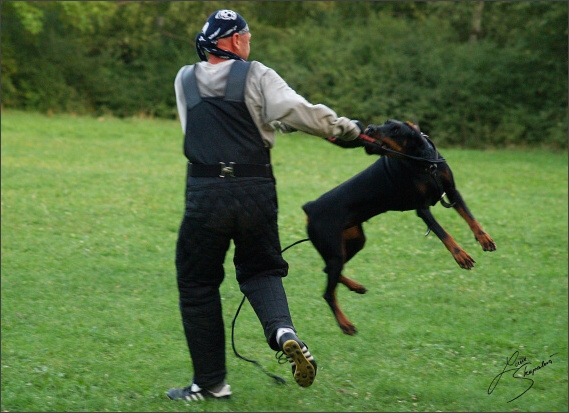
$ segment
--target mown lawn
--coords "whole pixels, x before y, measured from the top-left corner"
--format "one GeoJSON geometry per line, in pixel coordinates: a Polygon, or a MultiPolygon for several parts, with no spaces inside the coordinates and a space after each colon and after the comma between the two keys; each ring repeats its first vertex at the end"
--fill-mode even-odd
{"type": "MultiPolygon", "coordinates": [[[[1,130],[2,260],[2,411],[520,411],[568,411],[567,361],[568,153],[507,149],[481,151],[440,148],[453,170],[458,187],[475,216],[497,243],[498,251],[484,253],[459,215],[438,205],[432,209],[438,220],[477,261],[473,271],[461,270],[434,234],[424,237],[425,225],[413,212],[388,212],[366,223],[367,247],[347,265],[346,274],[367,286],[368,294],[356,295],[339,286],[339,303],[360,331],[354,336],[342,335],[321,295],[325,284],[322,261],[310,243],[299,244],[284,254],[291,267],[285,284],[295,325],[320,364],[315,385],[304,390],[293,383],[288,365],[278,365],[252,310],[246,303],[235,325],[237,350],[287,380],[288,386],[279,385],[254,366],[233,356],[230,343],[231,321],[242,297],[234,276],[231,255],[226,256],[226,279],[222,288],[227,335],[228,379],[234,394],[232,400],[189,404],[172,402],[165,397],[167,388],[189,384],[191,368],[178,311],[174,259],[177,230],[182,215],[185,169],[180,125],[175,121],[51,116],[3,110],[1,130]],[[523,365],[516,377],[505,364],[523,365]]],[[[341,149],[312,137],[298,133],[279,137],[272,155],[279,189],[280,233],[283,247],[306,236],[301,206],[356,173],[376,159],[359,149],[341,149]]]]}

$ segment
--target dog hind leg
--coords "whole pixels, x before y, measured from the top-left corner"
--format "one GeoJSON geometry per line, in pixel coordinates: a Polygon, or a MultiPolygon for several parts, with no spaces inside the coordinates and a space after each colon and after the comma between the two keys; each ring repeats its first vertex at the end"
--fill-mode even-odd
{"type": "MultiPolygon", "coordinates": [[[[362,224],[357,224],[342,231],[343,254],[344,258],[344,265],[360,251],[362,250],[365,244],[366,238],[364,234],[362,224]]],[[[349,290],[359,294],[363,294],[367,292],[367,289],[362,285],[354,280],[344,276],[345,275],[340,275],[339,282],[345,285],[349,290]]]]}
{"type": "Polygon", "coordinates": [[[324,223],[308,218],[307,233],[312,243],[323,259],[326,265],[324,271],[327,275],[327,282],[325,291],[323,297],[328,304],[341,329],[345,334],[352,335],[357,332],[354,326],[340,309],[336,296],[336,289],[338,284],[342,278],[342,272],[344,261],[342,237],[342,227],[335,225],[331,225],[330,221],[324,223]]]}

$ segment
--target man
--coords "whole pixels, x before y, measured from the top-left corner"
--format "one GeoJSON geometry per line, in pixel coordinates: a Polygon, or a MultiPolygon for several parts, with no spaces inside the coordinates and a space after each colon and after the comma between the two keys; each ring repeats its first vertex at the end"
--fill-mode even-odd
{"type": "Polygon", "coordinates": [[[277,223],[277,199],[269,152],[275,142],[275,130],[288,131],[299,130],[321,137],[334,137],[347,141],[356,139],[362,131],[359,122],[338,116],[325,105],[312,105],[290,88],[275,71],[256,61],[248,62],[251,35],[247,23],[238,13],[230,10],[219,10],[211,15],[196,38],[196,49],[202,62],[181,68],[175,79],[175,89],[182,130],[185,136],[184,151],[188,161],[185,213],[179,230],[176,253],[176,266],[182,321],[194,369],[193,381],[188,387],[169,390],[167,394],[170,399],[192,401],[207,398],[228,398],[232,393],[226,381],[225,339],[219,288],[224,276],[223,261],[232,239],[235,245],[234,264],[240,289],[248,299],[260,321],[270,348],[284,353],[291,364],[295,381],[302,387],[309,387],[316,377],[317,365],[306,345],[297,337],[291,318],[282,279],[288,273],[288,263],[282,258],[277,223]]]}

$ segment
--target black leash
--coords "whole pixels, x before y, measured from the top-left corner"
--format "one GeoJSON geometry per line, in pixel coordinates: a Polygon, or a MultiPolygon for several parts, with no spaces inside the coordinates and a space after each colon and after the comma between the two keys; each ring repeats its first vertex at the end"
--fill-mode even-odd
{"type": "MultiPolygon", "coordinates": [[[[359,137],[369,143],[372,143],[377,149],[380,152],[384,155],[389,155],[394,158],[411,160],[430,164],[443,163],[447,161],[444,158],[438,155],[435,159],[431,159],[409,155],[401,152],[396,151],[378,144],[376,140],[364,134],[360,134],[359,137]]],[[[437,152],[436,148],[433,142],[429,139],[428,135],[421,133],[421,136],[426,139],[435,151],[436,154],[437,152]]]]}
{"type": "Polygon", "coordinates": [[[234,333],[235,329],[235,325],[237,317],[244,303],[246,296],[244,295],[233,319],[232,324],[232,331],[231,335],[232,339],[232,347],[235,355],[239,358],[248,362],[254,363],[258,367],[266,374],[270,377],[274,379],[278,384],[286,384],[286,381],[282,377],[275,375],[271,373],[256,360],[250,359],[243,356],[238,353],[235,347],[234,333]]]}
{"type": "MultiPolygon", "coordinates": [[[[237,357],[243,360],[254,364],[258,367],[267,375],[275,380],[279,384],[286,384],[286,381],[282,377],[275,375],[271,373],[256,360],[250,359],[243,356],[238,353],[235,346],[235,326],[237,317],[245,301],[246,296],[244,295],[234,317],[232,321],[231,340],[232,348],[236,357],[237,357]]],[[[309,239],[307,238],[295,242],[280,251],[283,253],[290,248],[294,246],[303,242],[309,241],[309,239]]]]}
{"type": "Polygon", "coordinates": [[[296,245],[304,242],[309,241],[309,238],[305,238],[297,241],[291,244],[285,248],[281,250],[281,253],[283,253],[290,248],[296,245]]]}

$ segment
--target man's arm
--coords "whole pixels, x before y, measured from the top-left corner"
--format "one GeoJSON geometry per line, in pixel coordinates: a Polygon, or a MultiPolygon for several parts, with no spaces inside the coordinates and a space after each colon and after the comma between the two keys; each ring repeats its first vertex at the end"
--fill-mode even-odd
{"type": "Polygon", "coordinates": [[[185,134],[186,118],[187,113],[186,104],[186,99],[182,83],[182,73],[187,66],[183,66],[178,72],[175,78],[174,85],[178,112],[180,120],[183,134],[185,134]]]}
{"type": "Polygon", "coordinates": [[[297,93],[272,69],[267,68],[260,78],[260,91],[263,101],[264,115],[267,123],[275,120],[281,122],[291,128],[324,138],[333,137],[348,141],[356,139],[361,132],[358,126],[348,118],[339,116],[330,108],[322,104],[313,104],[297,93]]]}

